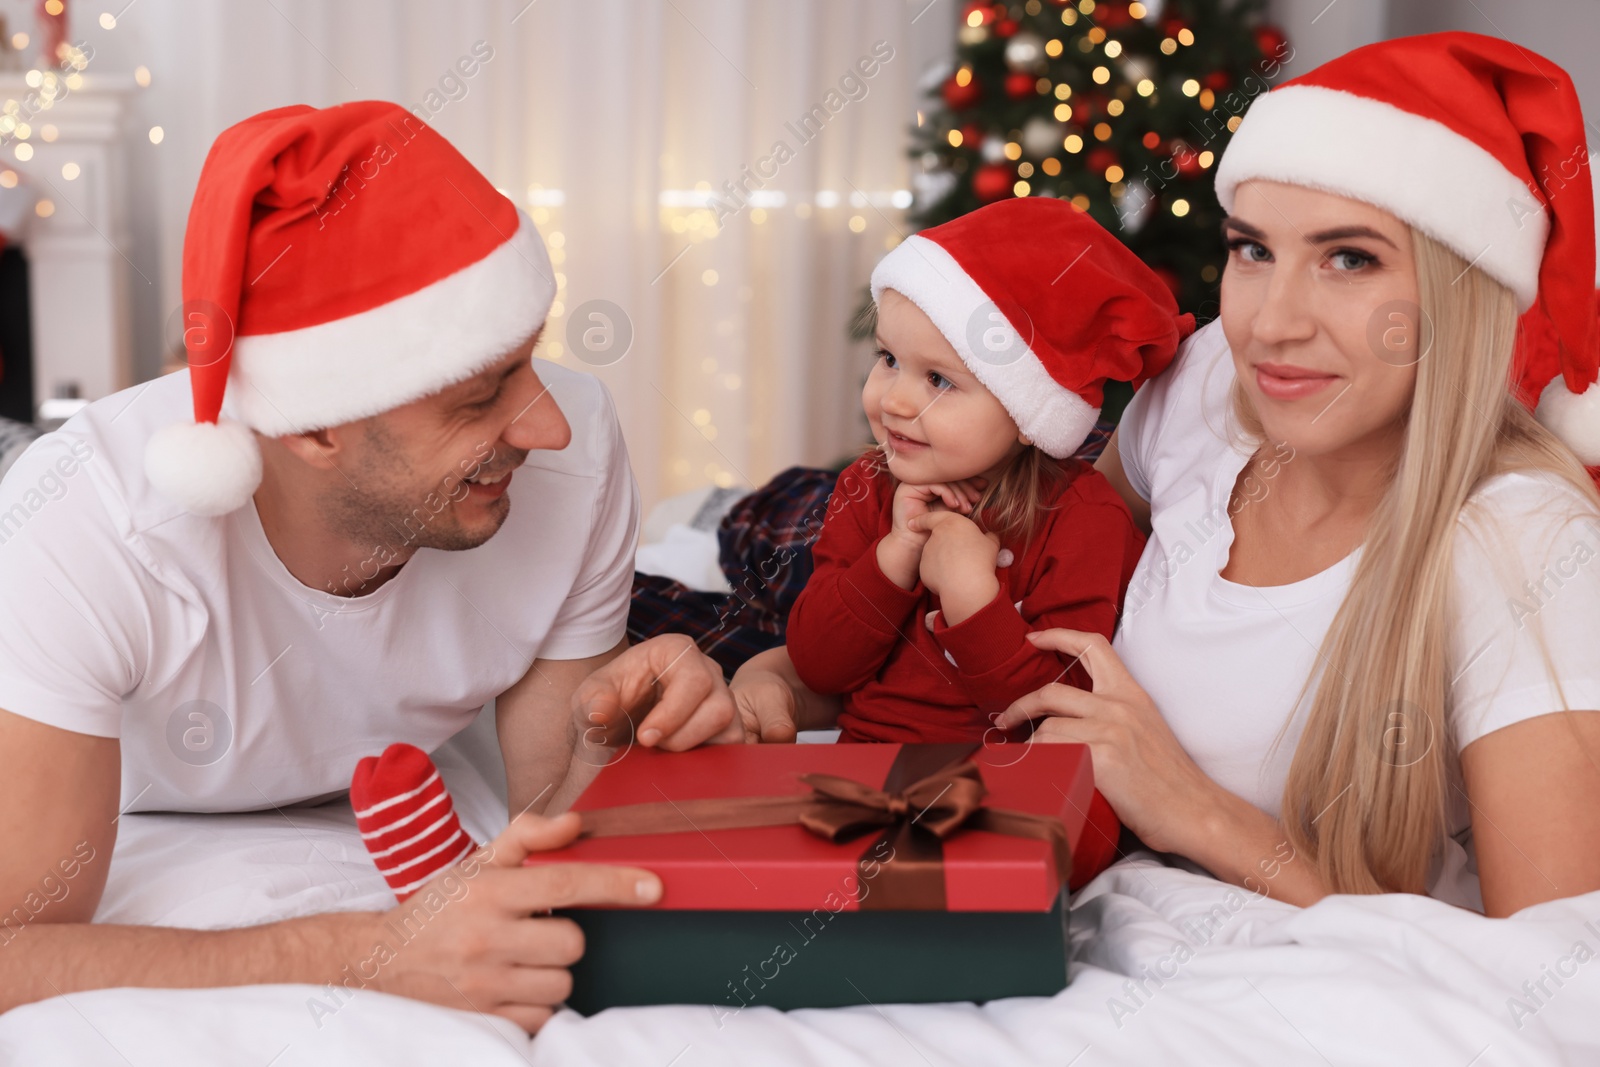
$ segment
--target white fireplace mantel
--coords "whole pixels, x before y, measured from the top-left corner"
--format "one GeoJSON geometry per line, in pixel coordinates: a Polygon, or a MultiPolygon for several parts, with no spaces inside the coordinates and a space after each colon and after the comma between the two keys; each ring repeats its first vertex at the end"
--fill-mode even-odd
{"type": "MultiPolygon", "coordinates": [[[[133,268],[126,219],[126,173],[121,145],[127,98],[135,89],[132,77],[83,74],[83,84],[27,118],[31,133],[25,142],[13,136],[0,138],[0,167],[15,171],[40,202],[49,202],[48,215],[34,210],[20,236],[29,261],[35,409],[50,397],[74,394],[92,400],[133,384],[128,289],[133,268]],[[18,159],[17,148],[25,143],[33,148],[30,159],[18,159]]],[[[25,104],[34,92],[20,73],[0,73],[0,103],[14,99],[25,104]]]]}

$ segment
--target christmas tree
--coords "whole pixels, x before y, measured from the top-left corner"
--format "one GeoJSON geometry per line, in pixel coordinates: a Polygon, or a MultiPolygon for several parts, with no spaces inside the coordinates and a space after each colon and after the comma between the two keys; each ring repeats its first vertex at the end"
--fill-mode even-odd
{"type": "MultiPolygon", "coordinates": [[[[1182,307],[1204,322],[1217,313],[1216,293],[1225,255],[1220,236],[1221,212],[1213,193],[1211,171],[1250,102],[1278,78],[1293,53],[1282,31],[1262,21],[1263,0],[1076,0],[1029,0],[1025,3],[971,2],[963,9],[953,70],[939,70],[925,87],[937,104],[919,115],[913,134],[914,183],[911,222],[919,228],[935,225],[1007,196],[1053,196],[1068,200],[1119,237],[1169,284],[1182,307]]],[[[1114,418],[1128,394],[1107,395],[1107,414],[1114,418]]]]}

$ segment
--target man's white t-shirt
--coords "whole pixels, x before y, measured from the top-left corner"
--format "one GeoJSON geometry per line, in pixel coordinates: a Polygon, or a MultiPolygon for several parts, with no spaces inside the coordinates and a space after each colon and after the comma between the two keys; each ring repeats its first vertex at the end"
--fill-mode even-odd
{"type": "MultiPolygon", "coordinates": [[[[1188,338],[1170,369],[1138,391],[1119,424],[1119,451],[1129,482],[1151,504],[1153,530],[1129,588],[1114,647],[1193,759],[1215,782],[1275,817],[1313,690],[1296,703],[1318,663],[1322,641],[1348,589],[1361,550],[1307,580],[1263,589],[1221,579],[1234,535],[1228,505],[1238,476],[1257,446],[1240,430],[1232,413],[1233,362],[1219,321],[1188,338]]],[[[1453,757],[1474,740],[1512,723],[1558,710],[1600,710],[1600,518],[1572,487],[1543,475],[1507,474],[1486,482],[1464,511],[1454,545],[1454,603],[1449,625],[1449,738],[1407,737],[1407,745],[1449,744],[1453,757]],[[1555,682],[1540,650],[1547,648],[1555,682]]],[[[1431,882],[1433,896],[1481,911],[1466,799],[1454,758],[1447,847],[1431,882]]],[[[1271,492],[1270,476],[1244,487],[1247,500],[1271,492]]],[[[1418,716],[1399,715],[1395,729],[1419,731],[1418,716]]]]}
{"type": "MultiPolygon", "coordinates": [[[[144,444],[157,428],[191,416],[189,375],[184,371],[100,400],[30,447],[0,483],[0,708],[70,731],[120,739],[124,810],[232,811],[330,798],[347,789],[356,762],[400,741],[431,751],[471,722],[484,704],[520,679],[535,658],[582,659],[611,649],[624,637],[639,522],[640,499],[610,395],[596,378],[539,360],[536,367],[571,426],[571,443],[562,451],[533,451],[512,480],[509,515],[501,529],[481,546],[464,552],[420,548],[392,579],[370,592],[350,598],[303,585],[284,567],[264,534],[254,503],[219,518],[192,515],[152,490],[143,473],[144,444]]],[[[447,504],[447,487],[413,512],[413,530],[447,504]]]]}

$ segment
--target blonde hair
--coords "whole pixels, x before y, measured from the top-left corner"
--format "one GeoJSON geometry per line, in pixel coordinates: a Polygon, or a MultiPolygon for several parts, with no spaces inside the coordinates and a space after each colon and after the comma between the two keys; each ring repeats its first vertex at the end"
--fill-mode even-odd
{"type": "MultiPolygon", "coordinates": [[[[1372,516],[1349,590],[1321,645],[1318,664],[1295,706],[1316,686],[1284,788],[1282,818],[1290,844],[1312,863],[1332,892],[1424,892],[1433,860],[1444,840],[1454,750],[1447,715],[1450,704],[1448,645],[1451,621],[1453,544],[1461,514],[1476,490],[1495,475],[1511,471],[1545,472],[1560,477],[1600,510],[1594,485],[1576,459],[1514,398],[1509,385],[1518,314],[1512,293],[1441,244],[1413,229],[1420,308],[1432,328],[1432,344],[1418,360],[1415,390],[1388,486],[1372,516]]],[[[1260,437],[1260,426],[1241,388],[1235,387],[1234,413],[1248,432],[1260,437]]]]}

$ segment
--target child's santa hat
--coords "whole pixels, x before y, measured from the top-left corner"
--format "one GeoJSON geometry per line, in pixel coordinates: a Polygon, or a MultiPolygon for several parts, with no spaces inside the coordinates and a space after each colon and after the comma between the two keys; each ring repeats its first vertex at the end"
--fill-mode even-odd
{"type": "Polygon", "coordinates": [[[1097,421],[1107,379],[1141,383],[1169,365],[1181,340],[1195,329],[1192,315],[1180,315],[1171,290],[1149,267],[1091,218],[1065,201],[1041,197],[1003,200],[909,237],[880,261],[870,279],[875,302],[889,288],[909,299],[933,322],[981,384],[1001,402],[1021,432],[1052,457],[1063,458],[1075,453],[1097,421]]]}
{"type": "Polygon", "coordinates": [[[1231,212],[1238,184],[1255,178],[1316,188],[1376,205],[1441,242],[1513,292],[1524,315],[1515,383],[1542,421],[1588,465],[1600,465],[1600,335],[1596,319],[1596,245],[1594,197],[1580,104],[1569,77],[1559,66],[1508,41],[1470,33],[1452,32],[1390,40],[1357,49],[1257,98],[1225,150],[1215,180],[1222,208],[1231,212]]]}
{"type": "Polygon", "coordinates": [[[155,488],[195,513],[210,515],[231,511],[249,500],[261,477],[261,459],[252,430],[272,436],[303,432],[364,418],[434,393],[502,359],[540,327],[554,299],[553,269],[533,223],[437,133],[398,105],[373,100],[320,109],[297,105],[258,114],[222,132],[206,158],[189,217],[183,257],[184,334],[196,420],[162,428],[148,442],[144,469],[155,488]],[[221,419],[225,391],[238,421],[221,419]]]}

